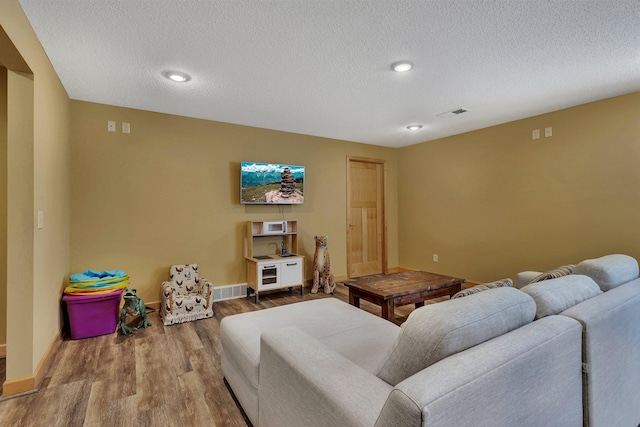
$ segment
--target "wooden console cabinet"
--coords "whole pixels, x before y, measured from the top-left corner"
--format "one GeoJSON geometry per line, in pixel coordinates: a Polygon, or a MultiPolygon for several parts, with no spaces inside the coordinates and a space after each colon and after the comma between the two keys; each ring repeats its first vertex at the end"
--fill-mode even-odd
{"type": "Polygon", "coordinates": [[[297,254],[298,248],[297,221],[248,221],[246,235],[247,289],[247,296],[250,296],[250,288],[254,291],[256,304],[259,302],[259,293],[287,288],[291,290],[299,285],[304,295],[304,257],[297,254]]]}

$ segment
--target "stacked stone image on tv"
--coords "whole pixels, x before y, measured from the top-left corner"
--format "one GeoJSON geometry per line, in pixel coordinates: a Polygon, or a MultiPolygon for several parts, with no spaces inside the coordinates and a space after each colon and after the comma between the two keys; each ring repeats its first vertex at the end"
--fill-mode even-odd
{"type": "Polygon", "coordinates": [[[295,179],[289,168],[286,166],[281,174],[281,185],[280,189],[281,197],[288,198],[295,193],[295,179]]]}

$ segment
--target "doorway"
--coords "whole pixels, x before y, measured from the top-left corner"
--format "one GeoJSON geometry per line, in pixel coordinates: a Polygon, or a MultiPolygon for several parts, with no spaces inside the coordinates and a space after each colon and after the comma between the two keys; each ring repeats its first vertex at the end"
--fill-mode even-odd
{"type": "Polygon", "coordinates": [[[348,278],[387,272],[386,226],[384,208],[385,160],[356,157],[347,157],[347,274],[348,278]]]}

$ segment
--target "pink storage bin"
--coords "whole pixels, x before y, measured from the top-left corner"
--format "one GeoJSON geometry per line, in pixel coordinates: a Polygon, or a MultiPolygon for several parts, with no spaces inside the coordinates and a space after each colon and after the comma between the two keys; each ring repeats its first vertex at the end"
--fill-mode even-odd
{"type": "Polygon", "coordinates": [[[66,303],[69,320],[70,331],[72,339],[80,339],[98,336],[112,333],[116,331],[119,317],[119,310],[121,298],[124,290],[118,290],[111,293],[92,296],[86,296],[66,295],[62,298],[66,303]]]}

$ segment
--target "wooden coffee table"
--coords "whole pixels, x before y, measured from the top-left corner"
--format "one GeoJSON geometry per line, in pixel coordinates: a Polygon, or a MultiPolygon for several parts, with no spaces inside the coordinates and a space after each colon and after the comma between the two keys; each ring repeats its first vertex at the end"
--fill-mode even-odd
{"type": "Polygon", "coordinates": [[[415,304],[416,308],[423,306],[425,300],[449,295],[450,297],[460,291],[465,279],[456,278],[422,271],[414,271],[399,273],[370,275],[349,279],[343,283],[349,288],[349,303],[360,308],[360,298],[381,306],[383,318],[393,321],[395,307],[410,304],[415,304]]]}

